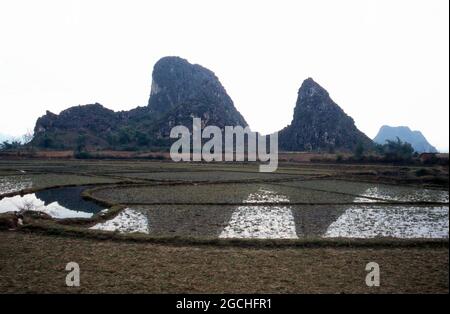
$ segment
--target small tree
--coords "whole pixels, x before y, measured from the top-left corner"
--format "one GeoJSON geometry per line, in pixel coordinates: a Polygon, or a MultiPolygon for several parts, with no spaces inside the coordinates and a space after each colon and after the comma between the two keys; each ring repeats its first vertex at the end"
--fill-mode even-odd
{"type": "Polygon", "coordinates": [[[77,143],[76,152],[80,153],[86,150],[86,135],[84,134],[79,134],[77,139],[77,143]]]}
{"type": "Polygon", "coordinates": [[[5,150],[8,149],[9,143],[8,141],[2,141],[4,142],[0,143],[0,148],[1,150],[5,150]]]}
{"type": "Polygon", "coordinates": [[[136,137],[137,144],[141,146],[145,146],[148,145],[149,141],[149,138],[146,133],[145,133],[138,131],[137,131],[135,135],[136,137]]]}
{"type": "Polygon", "coordinates": [[[54,143],[53,139],[47,134],[45,134],[43,138],[41,143],[42,147],[46,148],[50,148],[53,147],[54,143]]]}
{"type": "Polygon", "coordinates": [[[363,158],[364,152],[365,151],[364,146],[362,143],[358,143],[356,146],[354,153],[355,158],[359,160],[363,158]]]}
{"type": "Polygon", "coordinates": [[[17,149],[21,147],[21,143],[20,142],[16,140],[12,140],[11,142],[7,141],[3,141],[0,145],[0,148],[3,150],[13,150],[17,149]]]}
{"type": "Polygon", "coordinates": [[[131,128],[122,128],[119,130],[118,139],[120,144],[129,144],[132,140],[134,137],[133,130],[129,129],[131,128]]]}
{"type": "Polygon", "coordinates": [[[385,145],[383,145],[383,154],[386,159],[396,161],[406,161],[411,160],[412,156],[413,156],[414,150],[411,144],[406,142],[402,142],[397,136],[397,141],[387,140],[385,145]]]}
{"type": "Polygon", "coordinates": [[[33,142],[34,135],[32,131],[31,130],[27,130],[27,131],[22,137],[22,144],[27,152],[32,155],[35,153],[34,148],[33,142]]]}
{"type": "Polygon", "coordinates": [[[22,144],[25,145],[31,143],[32,139],[33,141],[34,136],[33,132],[31,130],[27,130],[27,131],[22,137],[22,144]]]}

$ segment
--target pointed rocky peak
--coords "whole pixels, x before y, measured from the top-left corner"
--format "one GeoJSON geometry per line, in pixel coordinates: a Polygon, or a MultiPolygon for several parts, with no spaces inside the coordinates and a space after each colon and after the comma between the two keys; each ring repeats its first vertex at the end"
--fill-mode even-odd
{"type": "Polygon", "coordinates": [[[236,125],[247,126],[246,121],[236,109],[232,100],[214,73],[200,65],[190,63],[186,60],[179,57],[164,57],[155,64],[152,75],[152,86],[148,106],[151,113],[156,119],[162,118],[171,123],[178,123],[194,116],[204,119],[205,124],[221,126],[224,125],[236,125]]]}
{"type": "Polygon", "coordinates": [[[299,99],[302,99],[310,97],[329,97],[329,96],[328,92],[311,78],[307,78],[302,84],[298,92],[299,99]]]}
{"type": "Polygon", "coordinates": [[[330,97],[328,92],[311,78],[307,78],[302,84],[299,90],[292,123],[280,132],[280,145],[282,149],[296,151],[332,151],[337,150],[352,151],[359,143],[369,148],[372,144],[371,140],[363,133],[357,129],[352,118],[345,113],[330,97]]]}
{"type": "Polygon", "coordinates": [[[152,74],[152,81],[150,97],[148,104],[151,111],[158,114],[165,113],[173,109],[181,103],[188,101],[200,100],[202,98],[211,101],[210,97],[214,96],[213,92],[206,90],[213,88],[215,93],[219,91],[222,94],[226,94],[214,73],[198,65],[191,64],[186,60],[179,57],[162,57],[155,65],[152,74]]]}

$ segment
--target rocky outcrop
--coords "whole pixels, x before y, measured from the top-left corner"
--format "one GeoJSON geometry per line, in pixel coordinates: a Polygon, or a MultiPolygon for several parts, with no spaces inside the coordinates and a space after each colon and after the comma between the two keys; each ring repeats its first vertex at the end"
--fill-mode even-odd
{"type": "Polygon", "coordinates": [[[191,128],[193,117],[201,118],[204,125],[215,125],[221,127],[228,125],[236,125],[247,126],[246,121],[236,109],[231,99],[213,72],[199,65],[191,64],[186,60],[178,57],[166,57],[161,59],[155,64],[152,76],[152,84],[150,98],[147,106],[134,109],[129,111],[115,112],[104,107],[98,103],[89,105],[72,107],[57,115],[48,111],[36,121],[34,144],[41,147],[67,149],[75,149],[80,146],[90,149],[135,149],[141,147],[151,148],[156,147],[165,148],[169,146],[171,141],[169,137],[171,128],[177,125],[184,125],[191,128]]]}
{"type": "Polygon", "coordinates": [[[343,111],[330,97],[327,91],[313,80],[311,77],[304,81],[299,90],[293,118],[291,124],[279,132],[279,141],[280,149],[288,151],[332,151],[336,150],[343,151],[353,151],[359,143],[367,148],[372,147],[372,141],[355,126],[354,120],[343,111]]]}
{"type": "Polygon", "coordinates": [[[119,128],[122,123],[121,115],[102,106],[101,104],[96,103],[87,105],[71,107],[63,111],[58,115],[49,111],[37,120],[34,131],[34,137],[33,142],[39,146],[49,148],[69,148],[73,149],[80,145],[96,147],[103,147],[107,146],[107,136],[119,128]]]}
{"type": "MultiPolygon", "coordinates": [[[[143,148],[167,149],[173,140],[169,138],[170,130],[178,124],[192,128],[192,117],[202,118],[203,126],[214,125],[222,128],[226,126],[247,126],[247,122],[237,110],[227,92],[213,72],[199,65],[191,64],[186,60],[178,57],[164,57],[156,63],[153,70],[150,97],[147,105],[128,111],[114,112],[97,103],[83,106],[71,107],[57,115],[49,111],[36,122],[33,144],[44,148],[97,150],[98,149],[116,149],[133,150],[143,148]]],[[[355,127],[354,122],[330,97],[327,91],[311,79],[306,79],[300,89],[292,123],[279,133],[279,144],[281,149],[291,151],[311,151],[354,150],[359,143],[367,147],[372,146],[372,141],[355,127]]]]}
{"type": "Polygon", "coordinates": [[[151,113],[158,116],[163,116],[172,113],[177,113],[191,111],[192,114],[205,119],[207,124],[215,124],[230,123],[226,125],[236,125],[247,126],[246,121],[236,109],[233,102],[220,82],[213,72],[197,64],[190,64],[187,60],[177,57],[166,57],[161,59],[155,64],[152,76],[152,83],[151,92],[148,104],[151,113]]]}
{"type": "Polygon", "coordinates": [[[187,60],[177,57],[166,57],[161,59],[155,64],[152,76],[152,84],[148,107],[151,115],[156,120],[154,124],[158,128],[155,129],[157,137],[161,139],[168,138],[172,127],[178,125],[184,125],[190,128],[192,125],[192,117],[202,118],[203,126],[210,125],[214,125],[222,128],[227,125],[234,126],[239,125],[245,127],[247,123],[240,113],[236,109],[232,100],[218,79],[213,72],[197,64],[190,64],[187,60]]]}
{"type": "Polygon", "coordinates": [[[100,104],[96,103],[83,106],[72,107],[63,111],[58,115],[52,113],[47,111],[46,115],[37,120],[35,131],[38,134],[49,130],[58,131],[92,131],[97,133],[101,133],[113,129],[120,121],[120,117],[115,112],[104,107],[100,104]]]}

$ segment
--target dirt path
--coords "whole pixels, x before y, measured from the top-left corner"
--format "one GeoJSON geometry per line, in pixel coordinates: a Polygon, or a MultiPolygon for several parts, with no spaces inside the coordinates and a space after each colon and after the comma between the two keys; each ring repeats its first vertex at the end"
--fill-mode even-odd
{"type": "Polygon", "coordinates": [[[429,292],[448,293],[448,248],[420,249],[339,249],[327,248],[305,249],[283,249],[277,250],[257,249],[201,247],[175,247],[150,244],[127,243],[35,235],[12,232],[0,232],[0,293],[11,292],[27,292],[96,293],[100,292],[113,293],[127,292],[132,293],[182,293],[199,292],[222,293],[249,293],[256,292],[279,293],[330,293],[429,292]],[[379,263],[381,270],[381,286],[369,288],[365,284],[365,265],[371,261],[379,263]],[[81,271],[81,286],[77,288],[65,287],[66,264],[71,261],[79,263],[81,271]]]}

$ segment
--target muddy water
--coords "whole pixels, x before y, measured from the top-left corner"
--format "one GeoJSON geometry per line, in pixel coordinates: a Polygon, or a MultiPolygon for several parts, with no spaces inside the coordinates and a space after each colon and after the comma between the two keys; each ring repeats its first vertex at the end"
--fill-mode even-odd
{"type": "Polygon", "coordinates": [[[105,209],[104,208],[92,202],[85,200],[81,197],[81,194],[86,187],[67,187],[65,188],[58,188],[46,190],[21,196],[8,197],[0,200],[0,213],[11,211],[31,210],[40,211],[49,214],[51,217],[60,219],[65,218],[88,218],[101,211],[105,209]]]}

